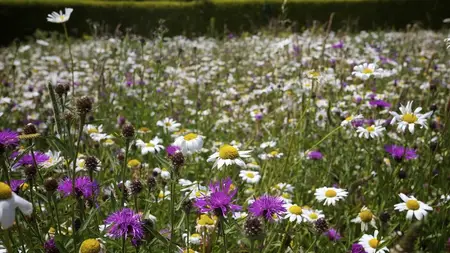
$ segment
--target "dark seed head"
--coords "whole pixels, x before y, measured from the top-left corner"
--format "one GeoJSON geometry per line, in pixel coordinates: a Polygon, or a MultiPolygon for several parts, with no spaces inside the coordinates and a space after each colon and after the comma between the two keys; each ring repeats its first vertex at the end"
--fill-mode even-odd
{"type": "Polygon", "coordinates": [[[76,101],[76,106],[78,114],[81,115],[85,115],[90,112],[91,112],[92,108],[92,101],[89,97],[85,96],[80,98],[76,101]]]}
{"type": "Polygon", "coordinates": [[[390,219],[391,217],[389,213],[387,212],[383,212],[382,214],[381,212],[379,219],[380,217],[380,219],[383,223],[387,223],[390,219]]]}
{"type": "Polygon", "coordinates": [[[23,132],[26,135],[30,135],[35,134],[37,133],[37,129],[35,125],[31,123],[28,124],[24,127],[23,132]]]}
{"type": "Polygon", "coordinates": [[[65,85],[61,84],[58,84],[55,89],[56,94],[59,94],[57,95],[62,96],[67,93],[67,91],[65,85]]]}
{"type": "Polygon", "coordinates": [[[57,180],[51,177],[50,177],[46,179],[45,179],[44,183],[44,187],[47,192],[51,193],[55,191],[58,187],[58,183],[57,180]]]}
{"type": "Polygon", "coordinates": [[[402,170],[401,169],[398,173],[398,177],[401,179],[405,179],[407,176],[407,175],[406,171],[402,170]]]}
{"type": "Polygon", "coordinates": [[[122,134],[124,137],[128,139],[132,139],[133,138],[135,134],[135,130],[134,126],[130,124],[127,124],[123,126],[122,130],[122,134]]]}
{"type": "Polygon", "coordinates": [[[183,166],[185,161],[184,156],[182,152],[175,152],[174,154],[169,156],[170,160],[172,161],[172,165],[173,165],[175,169],[178,169],[183,166]]]}
{"type": "Polygon", "coordinates": [[[156,188],[157,182],[155,177],[151,176],[147,179],[147,182],[148,188],[150,192],[154,190],[156,188]]]}
{"type": "Polygon", "coordinates": [[[99,164],[99,163],[98,159],[94,156],[89,156],[85,158],[85,165],[88,171],[96,171],[99,164]]]}
{"type": "Polygon", "coordinates": [[[314,227],[319,234],[321,234],[325,233],[328,229],[329,228],[326,220],[322,218],[321,218],[317,220],[316,220],[314,224],[314,227]]]}
{"type": "Polygon", "coordinates": [[[36,167],[35,167],[31,165],[28,166],[24,168],[26,169],[24,171],[28,181],[29,181],[33,180],[37,172],[36,167]]]}
{"type": "Polygon", "coordinates": [[[133,195],[137,195],[138,194],[142,191],[143,187],[142,183],[139,181],[133,181],[131,184],[131,192],[133,195]]]}
{"type": "Polygon", "coordinates": [[[79,230],[81,227],[82,223],[80,219],[78,218],[76,218],[73,222],[73,227],[75,232],[79,230]]]}
{"type": "Polygon", "coordinates": [[[246,236],[251,240],[253,240],[259,237],[263,234],[263,226],[261,222],[258,218],[253,216],[249,216],[246,220],[244,226],[244,231],[246,236]]]}

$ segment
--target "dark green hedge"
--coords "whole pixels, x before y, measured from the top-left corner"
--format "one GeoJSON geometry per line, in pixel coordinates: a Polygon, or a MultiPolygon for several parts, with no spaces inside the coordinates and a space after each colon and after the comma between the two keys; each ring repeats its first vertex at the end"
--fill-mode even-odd
{"type": "MultiPolygon", "coordinates": [[[[89,26],[85,20],[107,23],[111,32],[120,24],[122,28],[131,28],[133,32],[149,37],[158,25],[158,19],[164,19],[170,35],[184,34],[189,36],[208,33],[211,26],[211,19],[214,18],[214,24],[216,31],[221,32],[226,28],[230,32],[252,31],[267,25],[270,19],[278,17],[281,9],[281,0],[266,1],[262,0],[235,1],[231,0],[216,0],[206,3],[199,1],[187,2],[104,2],[58,1],[50,1],[34,0],[26,2],[18,0],[14,1],[4,1],[0,2],[0,20],[2,28],[1,44],[9,43],[15,38],[20,38],[33,34],[36,29],[62,31],[59,25],[46,22],[46,17],[48,13],[67,7],[73,7],[74,11],[68,24],[72,35],[79,35],[90,33],[89,26]]],[[[287,2],[287,17],[296,23],[298,29],[310,25],[312,20],[317,20],[324,23],[328,20],[330,13],[335,12],[333,28],[341,28],[350,21],[359,29],[368,29],[387,28],[404,29],[408,23],[419,22],[423,27],[437,29],[442,26],[442,20],[450,15],[450,0],[349,0],[327,1],[296,0],[287,2]]]]}

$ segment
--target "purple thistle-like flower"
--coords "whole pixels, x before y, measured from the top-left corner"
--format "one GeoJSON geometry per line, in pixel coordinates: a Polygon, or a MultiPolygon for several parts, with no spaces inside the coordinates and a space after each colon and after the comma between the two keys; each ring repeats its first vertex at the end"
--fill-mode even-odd
{"type": "Polygon", "coordinates": [[[23,180],[17,180],[13,179],[11,180],[10,181],[10,186],[12,190],[13,191],[17,193],[19,191],[20,187],[25,181],[23,180]]]}
{"type": "MultiPolygon", "coordinates": [[[[86,199],[93,198],[98,195],[99,189],[99,188],[98,184],[94,181],[93,182],[86,176],[82,176],[84,177],[79,177],[75,179],[75,195],[78,196],[82,196],[86,199]]],[[[65,197],[71,196],[73,193],[73,186],[72,179],[70,178],[66,178],[59,184],[58,189],[65,197]]]]}
{"type": "Polygon", "coordinates": [[[312,160],[321,160],[323,157],[322,153],[320,151],[316,150],[317,151],[312,151],[307,154],[308,158],[312,160]]]}
{"type": "Polygon", "coordinates": [[[195,206],[203,213],[213,211],[217,215],[226,216],[229,211],[233,212],[241,209],[241,206],[233,204],[233,198],[237,192],[236,188],[232,189],[232,182],[230,178],[226,178],[228,179],[218,181],[213,183],[209,184],[210,195],[199,198],[197,198],[195,202],[195,206]]]}
{"type": "Polygon", "coordinates": [[[383,100],[370,100],[369,103],[371,106],[379,108],[390,108],[391,106],[391,104],[383,100]]]}
{"type": "Polygon", "coordinates": [[[409,160],[417,158],[418,156],[415,149],[408,148],[402,147],[404,146],[390,145],[385,145],[385,151],[391,154],[392,157],[397,160],[402,160],[400,159],[404,158],[407,160],[409,160]]]}
{"type": "Polygon", "coordinates": [[[18,145],[19,141],[19,135],[17,132],[8,130],[3,130],[5,131],[0,131],[0,146],[9,147],[14,147],[18,145]]]}
{"type": "MultiPolygon", "coordinates": [[[[26,165],[34,165],[33,156],[33,155],[29,154],[25,154],[27,155],[22,156],[20,160],[12,167],[15,168],[26,165]]],[[[49,160],[50,157],[42,152],[36,151],[35,153],[34,151],[34,157],[36,161],[36,164],[39,165],[49,160]]],[[[14,152],[11,156],[13,158],[17,157],[19,154],[18,152],[14,152]]]]}
{"type": "Polygon", "coordinates": [[[339,232],[335,229],[334,228],[330,228],[329,230],[324,233],[324,235],[328,237],[330,241],[334,241],[333,242],[340,240],[342,237],[339,232]]]}
{"type": "Polygon", "coordinates": [[[365,251],[363,246],[361,244],[355,243],[352,246],[351,253],[366,253],[366,251],[365,251]]]}
{"type": "Polygon", "coordinates": [[[337,49],[342,49],[344,45],[343,41],[339,41],[339,42],[332,45],[332,48],[337,49]]]}
{"type": "Polygon", "coordinates": [[[54,238],[52,238],[48,240],[44,243],[44,249],[46,253],[58,253],[60,252],[56,246],[56,244],[54,238]]]}
{"type": "Polygon", "coordinates": [[[286,203],[281,198],[274,196],[266,195],[264,195],[257,199],[249,206],[248,210],[255,216],[259,217],[263,217],[270,221],[274,220],[274,216],[278,217],[279,216],[283,214],[287,210],[282,206],[286,203]]]}
{"type": "Polygon", "coordinates": [[[166,151],[168,155],[168,156],[172,156],[176,153],[181,151],[181,148],[179,146],[173,145],[169,145],[171,146],[166,147],[166,151]]]}
{"type": "Polygon", "coordinates": [[[124,208],[106,217],[105,224],[109,226],[108,235],[113,238],[118,239],[127,238],[131,238],[133,245],[137,245],[139,241],[143,239],[144,235],[144,232],[140,214],[135,213],[134,211],[128,208],[124,208]]]}

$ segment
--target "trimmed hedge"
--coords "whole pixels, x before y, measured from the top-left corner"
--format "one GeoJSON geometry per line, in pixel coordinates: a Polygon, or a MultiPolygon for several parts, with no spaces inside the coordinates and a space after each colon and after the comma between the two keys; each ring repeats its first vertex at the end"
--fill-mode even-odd
{"type": "MultiPolygon", "coordinates": [[[[259,28],[268,25],[270,19],[280,16],[282,0],[215,0],[207,2],[198,1],[186,2],[165,1],[147,2],[84,1],[68,0],[51,1],[47,0],[1,0],[0,5],[0,21],[3,27],[0,43],[5,44],[9,43],[15,38],[22,38],[33,34],[36,29],[61,31],[61,27],[56,24],[46,22],[46,14],[68,7],[73,7],[74,11],[68,25],[72,35],[79,36],[90,32],[87,20],[107,23],[111,32],[120,24],[122,28],[131,28],[133,32],[150,37],[158,25],[159,19],[164,19],[170,35],[184,34],[188,36],[206,34],[213,23],[216,30],[221,33],[226,26],[227,31],[238,33],[244,31],[254,31],[259,28]]],[[[357,22],[357,29],[369,29],[388,28],[401,29],[413,22],[419,22],[426,28],[437,29],[442,26],[442,20],[448,17],[450,8],[450,0],[323,0],[319,1],[309,0],[289,0],[287,6],[287,18],[297,23],[297,27],[310,26],[312,19],[323,23],[327,21],[331,13],[335,13],[333,28],[339,28],[350,22],[357,22]]]]}

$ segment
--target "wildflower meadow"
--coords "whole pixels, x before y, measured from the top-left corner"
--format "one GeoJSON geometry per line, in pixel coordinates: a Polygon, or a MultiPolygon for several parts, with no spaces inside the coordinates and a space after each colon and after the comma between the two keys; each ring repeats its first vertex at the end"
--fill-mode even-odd
{"type": "Polygon", "coordinates": [[[384,252],[437,253],[450,251],[450,58],[447,44],[448,30],[430,31],[413,25],[402,31],[385,30],[352,32],[330,30],[325,26],[313,26],[298,32],[263,29],[257,33],[228,34],[222,37],[203,37],[167,36],[163,21],[150,39],[124,32],[121,36],[95,35],[82,38],[70,37],[71,17],[78,13],[75,7],[49,13],[47,20],[59,33],[36,38],[0,48],[0,198],[1,252],[92,253],[121,252],[181,252],[185,253],[238,252],[367,253],[384,252]]]}

